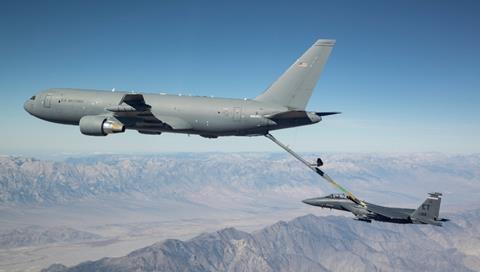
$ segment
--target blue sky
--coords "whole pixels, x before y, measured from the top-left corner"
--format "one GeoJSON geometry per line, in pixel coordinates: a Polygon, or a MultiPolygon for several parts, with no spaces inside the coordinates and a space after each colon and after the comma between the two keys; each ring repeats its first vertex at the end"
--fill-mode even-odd
{"type": "Polygon", "coordinates": [[[34,118],[22,110],[23,101],[38,91],[53,87],[67,87],[177,93],[241,98],[254,97],[267,87],[318,38],[334,38],[337,43],[307,109],[322,111],[343,111],[342,115],[325,118],[320,124],[277,132],[278,137],[300,151],[381,152],[430,152],[465,153],[480,152],[480,15],[480,1],[200,1],[9,1],[3,1],[0,7],[0,87],[2,108],[0,154],[69,154],[103,152],[126,153],[193,151],[281,151],[263,138],[228,138],[213,140],[192,136],[165,134],[158,136],[140,135],[134,131],[102,138],[94,138],[81,135],[77,127],[52,124],[34,118]]]}

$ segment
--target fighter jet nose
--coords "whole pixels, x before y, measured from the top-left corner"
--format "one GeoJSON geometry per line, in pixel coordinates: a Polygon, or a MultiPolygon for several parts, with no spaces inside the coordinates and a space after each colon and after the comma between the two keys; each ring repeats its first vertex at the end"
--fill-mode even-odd
{"type": "Polygon", "coordinates": [[[302,202],[309,205],[314,205],[314,207],[316,203],[316,199],[314,198],[310,199],[308,199],[302,200],[302,202]]]}

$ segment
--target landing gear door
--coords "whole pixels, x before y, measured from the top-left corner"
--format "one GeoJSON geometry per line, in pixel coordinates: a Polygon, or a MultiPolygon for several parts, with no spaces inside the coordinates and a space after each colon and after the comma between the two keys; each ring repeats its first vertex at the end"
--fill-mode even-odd
{"type": "Polygon", "coordinates": [[[50,108],[51,106],[51,102],[52,96],[51,94],[47,94],[44,98],[43,105],[45,108],[50,108]]]}

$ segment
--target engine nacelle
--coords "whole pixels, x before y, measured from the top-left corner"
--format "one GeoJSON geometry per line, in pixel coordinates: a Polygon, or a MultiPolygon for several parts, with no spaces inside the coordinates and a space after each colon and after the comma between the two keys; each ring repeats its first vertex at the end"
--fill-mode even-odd
{"type": "Polygon", "coordinates": [[[125,126],[121,123],[115,120],[111,120],[104,116],[85,116],[80,119],[79,125],[81,133],[86,135],[93,136],[105,136],[109,134],[116,133],[120,133],[125,131],[125,126]]]}

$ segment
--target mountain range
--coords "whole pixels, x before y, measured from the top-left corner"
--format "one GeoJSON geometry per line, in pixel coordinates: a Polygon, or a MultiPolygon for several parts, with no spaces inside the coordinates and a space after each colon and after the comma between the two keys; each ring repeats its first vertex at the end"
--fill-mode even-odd
{"type": "MultiPolygon", "coordinates": [[[[285,153],[177,153],[148,155],[100,155],[54,160],[0,155],[0,271],[36,271],[53,263],[63,263],[50,267],[48,271],[95,271],[89,264],[101,267],[103,271],[131,270],[146,271],[181,269],[189,271],[256,271],[300,271],[397,270],[401,271],[422,270],[475,270],[478,266],[478,217],[480,181],[480,154],[452,155],[437,153],[391,154],[322,154],[323,170],[362,199],[381,205],[417,208],[429,192],[438,191],[443,193],[441,216],[455,219],[441,228],[356,222],[349,218],[325,215],[340,214],[302,204],[300,200],[336,192],[317,175],[285,153]],[[300,216],[294,221],[274,223],[280,220],[288,220],[300,216]],[[77,264],[107,256],[99,261],[77,264]],[[301,216],[312,212],[318,216],[301,216]],[[194,237],[205,230],[210,233],[194,237]],[[144,247],[125,256],[129,251],[144,247]],[[152,241],[164,241],[152,245],[152,241]]],[[[312,161],[317,157],[308,152],[305,157],[312,161]]]]}
{"type": "MultiPolygon", "coordinates": [[[[228,198],[238,198],[241,202],[247,195],[251,198],[274,194],[289,197],[297,195],[303,196],[305,192],[321,193],[334,190],[316,175],[287,155],[266,153],[248,154],[205,153],[199,154],[121,156],[123,155],[109,155],[69,159],[62,161],[39,160],[31,158],[6,156],[0,157],[0,204],[49,204],[62,203],[105,196],[118,196],[133,195],[156,199],[160,197],[209,205],[209,199],[214,195],[228,198]]],[[[448,155],[436,153],[421,153],[417,154],[326,154],[323,158],[325,162],[324,171],[361,197],[368,197],[370,201],[385,200],[385,195],[404,203],[422,200],[426,193],[432,191],[442,191],[450,201],[467,202],[480,187],[480,154],[464,155],[448,155]]],[[[305,154],[313,161],[313,155],[305,154]]]]}
{"type": "Polygon", "coordinates": [[[48,228],[42,226],[30,225],[31,226],[18,227],[14,229],[0,231],[0,249],[21,247],[24,246],[36,246],[54,243],[73,243],[98,240],[102,238],[100,235],[78,230],[68,227],[61,226],[48,228]]]}
{"type": "Polygon", "coordinates": [[[401,225],[385,223],[367,223],[340,216],[317,217],[311,214],[296,218],[288,222],[280,222],[251,233],[244,232],[233,228],[227,228],[211,233],[205,233],[186,241],[170,239],[134,251],[124,257],[112,258],[105,258],[95,261],[90,261],[71,267],[55,264],[41,271],[45,272],[142,271],[299,271],[480,271],[480,209],[455,215],[442,227],[427,225],[401,225]]]}

